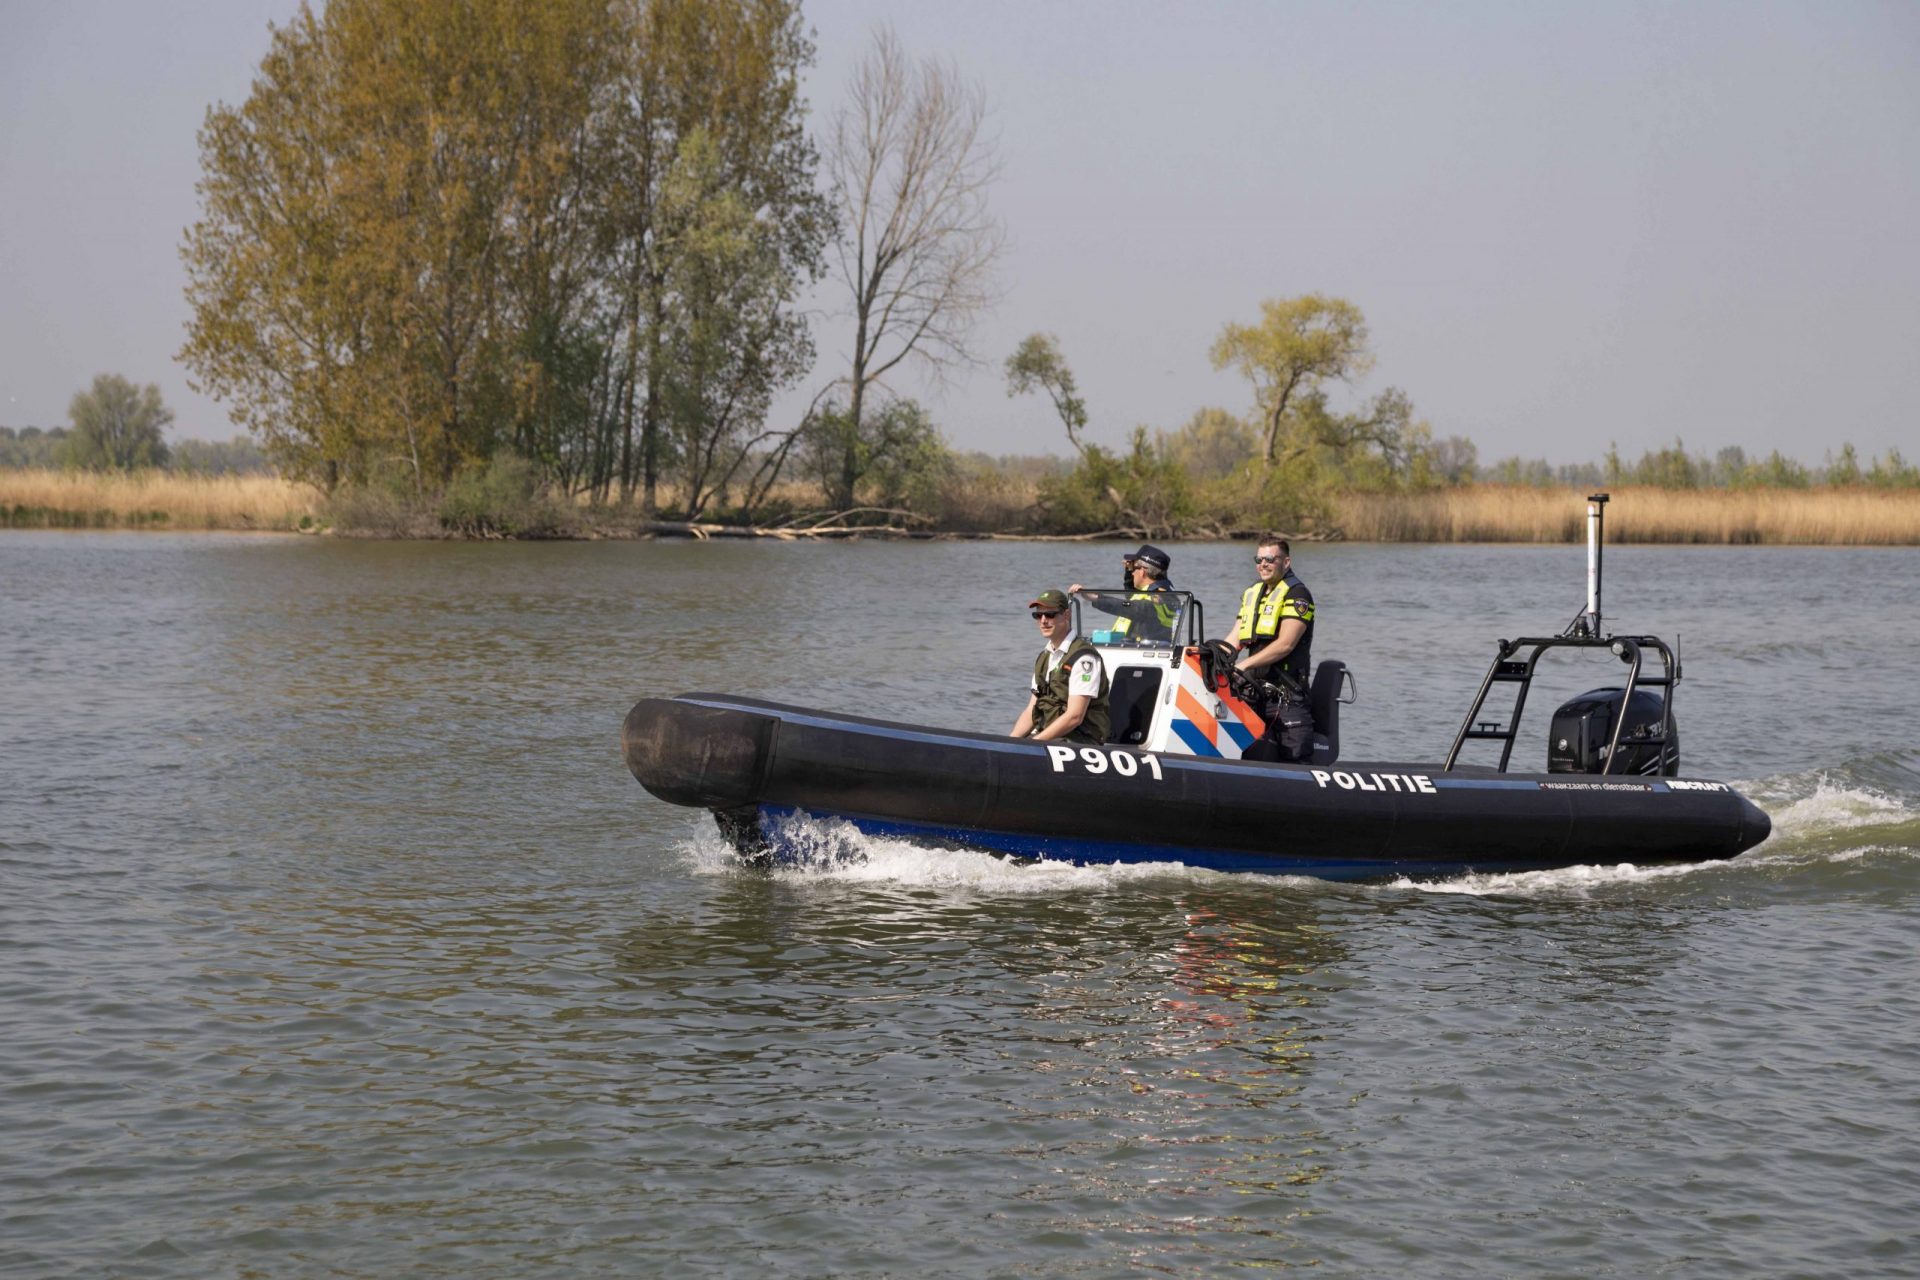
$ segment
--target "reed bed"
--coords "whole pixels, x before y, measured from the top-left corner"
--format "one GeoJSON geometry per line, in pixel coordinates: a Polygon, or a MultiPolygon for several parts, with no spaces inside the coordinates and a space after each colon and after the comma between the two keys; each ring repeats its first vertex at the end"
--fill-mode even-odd
{"type": "Polygon", "coordinates": [[[0,469],[0,528],[136,528],[182,530],[293,530],[317,518],[321,497],[312,487],[272,476],[254,475],[210,476],[151,471],[101,473],[44,469],[0,469]]]}
{"type": "MultiPolygon", "coordinates": [[[[1606,516],[1606,540],[1619,543],[1920,546],[1920,491],[1845,487],[1804,489],[1685,490],[1635,486],[1614,488],[1606,516]]],[[[1586,491],[1482,485],[1409,494],[1347,494],[1336,499],[1336,523],[1349,540],[1420,542],[1581,542],[1585,537],[1586,491]]]]}
{"type": "MultiPolygon", "coordinates": [[[[327,525],[389,536],[448,536],[428,510],[382,521],[339,501],[330,506],[313,487],[270,476],[206,476],[162,472],[100,473],[0,468],[0,528],[133,528],[187,530],[290,530],[327,525]]],[[[1634,486],[1616,488],[1607,515],[1607,540],[1622,543],[1920,546],[1920,491],[1857,487],[1681,490],[1634,486]]],[[[1414,493],[1355,493],[1335,497],[1332,526],[1355,541],[1570,543],[1585,539],[1585,490],[1483,485],[1414,493]]],[[[1037,529],[1033,523],[1034,483],[988,471],[949,479],[928,515],[938,531],[964,534],[1037,529]]],[[[548,536],[620,536],[622,522],[616,513],[568,503],[574,513],[548,536]]],[[[776,504],[808,509],[823,501],[812,486],[794,481],[775,494],[776,504]]],[[[675,494],[662,492],[663,505],[672,506],[675,494]]]]}

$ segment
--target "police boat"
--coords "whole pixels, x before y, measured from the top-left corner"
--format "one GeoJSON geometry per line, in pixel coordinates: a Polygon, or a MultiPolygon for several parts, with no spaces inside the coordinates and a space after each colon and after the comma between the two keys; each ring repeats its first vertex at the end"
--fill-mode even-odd
{"type": "Polygon", "coordinates": [[[1355,678],[1339,660],[1319,662],[1306,695],[1315,727],[1311,759],[1293,764],[1241,758],[1262,738],[1261,695],[1220,643],[1206,643],[1202,606],[1187,592],[1166,592],[1176,612],[1159,635],[1096,629],[1118,602],[1087,590],[1073,600],[1075,631],[1092,639],[1110,678],[1111,731],[1105,744],[1036,743],[995,735],[883,721],[722,694],[698,693],[638,702],[622,725],[624,759],[644,789],[666,802],[711,810],[727,841],[755,865],[804,860],[816,846],[819,821],[847,823],[865,835],[1078,864],[1168,862],[1220,870],[1304,875],[1336,880],[1427,879],[1595,864],[1670,864],[1732,858],[1762,842],[1771,830],[1768,815],[1724,782],[1681,777],[1674,695],[1682,673],[1674,651],[1657,636],[1604,634],[1600,609],[1602,493],[1589,498],[1588,603],[1562,633],[1501,641],[1444,761],[1341,761],[1339,709],[1358,698],[1355,678]],[[1545,773],[1509,771],[1529,688],[1541,657],[1559,649],[1608,649],[1627,668],[1623,683],[1569,700],[1550,717],[1545,773]],[[1468,742],[1499,743],[1497,767],[1464,766],[1458,759],[1468,742]],[[1510,691],[1511,708],[1488,717],[1487,702],[1510,691]]]}

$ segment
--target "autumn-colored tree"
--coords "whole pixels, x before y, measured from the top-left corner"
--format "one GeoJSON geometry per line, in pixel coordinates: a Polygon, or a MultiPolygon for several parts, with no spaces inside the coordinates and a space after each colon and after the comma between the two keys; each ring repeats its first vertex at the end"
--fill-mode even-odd
{"type": "Polygon", "coordinates": [[[398,466],[418,490],[445,481],[462,461],[485,458],[506,439],[530,400],[525,334],[552,313],[546,291],[566,284],[564,257],[584,239],[568,182],[596,105],[595,87],[608,85],[618,33],[604,6],[575,1],[528,8],[502,0],[419,7],[396,0],[332,0],[319,15],[306,7],[278,30],[246,103],[211,110],[201,134],[203,219],[189,231],[185,252],[193,313],[184,357],[204,389],[232,401],[235,419],[253,428],[294,470],[331,480],[398,466]]]}
{"type": "MultiPolygon", "coordinates": [[[[712,238],[663,233],[655,215],[684,138],[701,131],[718,157],[705,181],[751,212],[757,240],[773,247],[775,274],[817,275],[826,219],[801,121],[798,72],[811,55],[791,0],[458,0],[424,6],[401,0],[333,0],[277,29],[247,101],[211,110],[201,134],[203,215],[184,245],[193,313],[183,354],[200,388],[223,398],[289,470],[329,482],[400,471],[418,492],[444,483],[459,467],[511,449],[569,489],[633,488],[637,401],[648,499],[656,479],[673,318],[692,313],[670,284],[702,277],[675,256],[713,244],[712,238]]],[[[771,341],[791,339],[792,324],[761,327],[771,341]]]]}

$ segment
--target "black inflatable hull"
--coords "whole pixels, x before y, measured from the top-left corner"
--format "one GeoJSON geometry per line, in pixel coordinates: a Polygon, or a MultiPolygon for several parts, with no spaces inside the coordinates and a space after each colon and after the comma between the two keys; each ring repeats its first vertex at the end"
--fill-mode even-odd
{"type": "Polygon", "coordinates": [[[748,856],[777,858],[788,850],[796,816],[845,821],[870,834],[1075,863],[1174,862],[1222,870],[1306,875],[1339,880],[1440,877],[1594,864],[1695,862],[1733,857],[1765,840],[1771,821],[1757,806],[1720,782],[1441,770],[1437,765],[1368,762],[1318,768],[1144,753],[1131,747],[1072,748],[835,715],[750,699],[689,694],[637,703],[623,725],[623,753],[637,780],[660,800],[715,811],[723,832],[748,856]]]}

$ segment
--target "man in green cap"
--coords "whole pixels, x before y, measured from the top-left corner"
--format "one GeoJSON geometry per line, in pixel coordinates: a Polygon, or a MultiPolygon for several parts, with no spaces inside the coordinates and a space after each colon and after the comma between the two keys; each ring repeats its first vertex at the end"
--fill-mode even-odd
{"type": "Polygon", "coordinates": [[[1028,603],[1046,646],[1035,660],[1030,683],[1030,698],[1009,736],[1044,741],[1064,739],[1072,742],[1105,743],[1110,728],[1109,685],[1099,653],[1086,639],[1075,634],[1067,595],[1056,589],[1048,589],[1028,603]]]}

